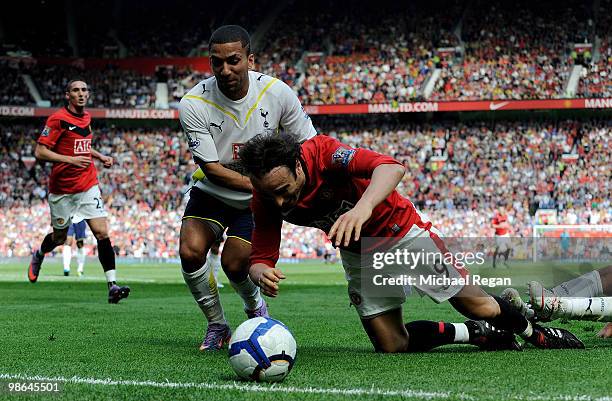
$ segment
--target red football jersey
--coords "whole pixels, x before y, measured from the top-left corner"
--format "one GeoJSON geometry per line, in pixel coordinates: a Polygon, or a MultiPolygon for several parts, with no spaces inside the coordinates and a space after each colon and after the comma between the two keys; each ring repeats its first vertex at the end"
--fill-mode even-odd
{"type": "MultiPolygon", "coordinates": [[[[384,164],[402,164],[392,158],[366,149],[357,149],[349,147],[330,137],[319,135],[302,144],[301,162],[307,178],[296,206],[285,214],[275,205],[268,204],[266,199],[254,191],[252,205],[255,224],[252,240],[251,264],[262,263],[274,267],[278,259],[281,240],[281,229],[283,220],[297,225],[318,228],[327,233],[340,215],[352,209],[368,187],[372,171],[378,166],[384,164]]],[[[413,204],[394,190],[390,195],[373,210],[371,218],[363,225],[361,233],[361,237],[402,237],[408,232],[412,225],[421,223],[413,204]]],[[[352,241],[346,249],[358,253],[362,252],[360,242],[352,241]]]]}
{"type": "MultiPolygon", "coordinates": [[[[48,118],[44,129],[37,142],[46,146],[58,154],[69,156],[87,156],[91,158],[92,131],[90,125],[91,118],[89,113],[79,114],[74,113],[66,108],[62,108],[54,113],[48,118]]],[[[49,184],[49,192],[53,194],[68,194],[84,192],[98,183],[96,166],[92,161],[88,167],[81,168],[68,163],[53,163],[49,184]]]]}
{"type": "MultiPolygon", "coordinates": [[[[496,214],[492,220],[492,225],[497,225],[508,222],[508,218],[507,215],[503,214],[504,215],[497,213],[496,214]]],[[[506,235],[509,231],[507,228],[495,228],[495,235],[506,235]]]]}

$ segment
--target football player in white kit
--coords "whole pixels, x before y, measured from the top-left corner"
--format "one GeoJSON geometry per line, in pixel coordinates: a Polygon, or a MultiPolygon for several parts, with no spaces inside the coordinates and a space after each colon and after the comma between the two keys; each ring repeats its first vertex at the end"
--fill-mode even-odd
{"type": "Polygon", "coordinates": [[[200,170],[194,175],[198,179],[192,187],[181,225],[180,240],[180,256],[184,280],[209,323],[200,351],[221,349],[230,339],[231,331],[224,315],[211,266],[206,261],[206,256],[213,243],[226,232],[227,237],[221,257],[222,267],[232,286],[243,299],[247,317],[268,316],[267,308],[258,288],[249,277],[248,272],[253,222],[250,204],[252,187],[249,178],[239,172],[238,153],[242,145],[257,134],[280,132],[294,134],[301,142],[317,135],[316,131],[292,89],[280,80],[254,71],[254,56],[251,50],[249,33],[238,25],[225,25],[214,31],[209,41],[210,63],[214,76],[200,82],[182,98],[179,109],[181,125],[186,135],[190,151],[200,170]]]}

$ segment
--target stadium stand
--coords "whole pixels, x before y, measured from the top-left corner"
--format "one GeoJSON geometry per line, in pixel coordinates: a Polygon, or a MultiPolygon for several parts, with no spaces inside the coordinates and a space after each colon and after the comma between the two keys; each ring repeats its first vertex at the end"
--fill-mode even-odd
{"type": "MultiPolygon", "coordinates": [[[[349,121],[326,119],[317,123],[323,133],[337,137],[349,145],[366,147],[394,156],[405,164],[408,173],[398,189],[433,219],[443,232],[457,236],[492,236],[490,220],[499,201],[506,201],[511,207],[513,235],[529,237],[536,209],[557,209],[560,223],[579,224],[612,224],[612,207],[610,203],[609,156],[611,123],[605,119],[570,120],[506,121],[435,122],[422,124],[393,122],[387,118],[370,118],[349,121]],[[563,154],[576,154],[577,158],[565,158],[563,154]]],[[[193,164],[181,133],[174,128],[128,129],[110,126],[97,129],[96,149],[114,156],[117,165],[110,169],[99,168],[101,185],[109,210],[114,242],[120,255],[161,258],[176,257],[178,247],[177,236],[193,164]]],[[[0,137],[0,227],[6,235],[0,242],[0,255],[27,256],[41,235],[48,230],[48,209],[45,202],[49,165],[36,164],[31,157],[40,127],[35,125],[3,125],[0,137]]],[[[285,257],[313,257],[326,246],[326,236],[315,230],[286,226],[281,255],[285,257]]]]}

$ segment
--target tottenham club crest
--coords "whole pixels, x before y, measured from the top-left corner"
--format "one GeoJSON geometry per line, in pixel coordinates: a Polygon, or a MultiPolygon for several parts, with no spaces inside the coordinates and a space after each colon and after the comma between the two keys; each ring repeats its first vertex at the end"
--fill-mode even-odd
{"type": "Polygon", "coordinates": [[[263,124],[264,128],[268,128],[269,126],[269,122],[267,121],[267,117],[269,113],[270,112],[266,111],[262,108],[260,108],[260,114],[261,116],[264,120],[263,124]]]}

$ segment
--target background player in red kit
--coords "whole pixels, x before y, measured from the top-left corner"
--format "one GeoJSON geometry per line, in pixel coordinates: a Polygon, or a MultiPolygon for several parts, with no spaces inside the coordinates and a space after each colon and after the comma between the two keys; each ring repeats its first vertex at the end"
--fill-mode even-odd
{"type": "Polygon", "coordinates": [[[495,230],[495,251],[493,257],[493,269],[496,265],[497,258],[500,254],[504,256],[504,263],[506,267],[510,267],[507,263],[511,249],[510,226],[507,213],[504,205],[502,203],[498,209],[492,220],[492,226],[495,230]]]}
{"type": "MultiPolygon", "coordinates": [[[[348,282],[349,296],[361,319],[364,328],[377,351],[388,352],[422,351],[443,344],[471,340],[469,330],[458,325],[426,321],[403,323],[402,310],[405,294],[386,296],[390,291],[376,296],[363,290],[364,269],[373,269],[362,258],[360,237],[376,237],[383,243],[394,242],[389,252],[398,247],[417,252],[424,246],[446,252],[441,235],[415,206],[395,190],[405,171],[402,164],[390,157],[365,149],[351,148],[330,137],[318,136],[299,144],[294,138],[283,135],[260,135],[247,142],[240,152],[240,159],[249,175],[254,188],[252,206],[255,224],[253,232],[250,274],[253,282],[258,283],[266,296],[278,295],[280,280],[286,277],[277,267],[283,220],[298,225],[314,227],[324,230],[340,250],[348,282]],[[421,241],[414,245],[417,238],[421,241]]],[[[545,328],[531,323],[506,301],[498,297],[489,295],[473,284],[444,286],[416,284],[416,288],[438,302],[448,300],[458,311],[472,319],[482,319],[494,327],[520,335],[535,346],[542,348],[584,348],[583,344],[572,334],[565,330],[545,328]]],[[[461,278],[466,272],[451,265],[434,266],[423,264],[415,267],[420,274],[435,274],[461,278]]]]}
{"type": "Polygon", "coordinates": [[[83,80],[71,80],[66,87],[67,106],[51,115],[47,120],[46,125],[39,138],[34,154],[38,160],[49,161],[53,163],[49,184],[49,203],[53,232],[45,237],[39,249],[35,251],[28,269],[28,279],[33,283],[37,281],[45,254],[66,241],[68,229],[75,217],[86,220],[97,241],[98,255],[107,279],[109,292],[108,299],[109,303],[117,303],[128,296],[130,291],[129,287],[119,287],[116,282],[115,256],[108,233],[107,216],[98,184],[97,173],[92,157],[99,159],[107,169],[113,165],[113,158],[99,153],[92,148],[91,115],[83,109],[89,98],[89,88],[83,80]]]}

